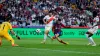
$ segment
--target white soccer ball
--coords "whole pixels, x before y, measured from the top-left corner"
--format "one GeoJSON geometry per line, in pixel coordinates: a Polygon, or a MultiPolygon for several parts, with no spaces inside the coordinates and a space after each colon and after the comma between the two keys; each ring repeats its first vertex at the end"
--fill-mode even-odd
{"type": "Polygon", "coordinates": [[[42,31],[40,29],[36,29],[36,32],[39,33],[42,31]]]}

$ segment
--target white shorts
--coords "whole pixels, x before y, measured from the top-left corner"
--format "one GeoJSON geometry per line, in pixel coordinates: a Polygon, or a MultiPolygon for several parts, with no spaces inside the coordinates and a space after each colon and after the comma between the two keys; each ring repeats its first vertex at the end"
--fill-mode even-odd
{"type": "Polygon", "coordinates": [[[92,33],[93,34],[97,32],[98,28],[98,26],[96,26],[94,27],[89,29],[88,32],[92,33]]]}
{"type": "Polygon", "coordinates": [[[45,31],[48,31],[46,30],[50,31],[52,28],[52,26],[45,26],[45,31]]]}

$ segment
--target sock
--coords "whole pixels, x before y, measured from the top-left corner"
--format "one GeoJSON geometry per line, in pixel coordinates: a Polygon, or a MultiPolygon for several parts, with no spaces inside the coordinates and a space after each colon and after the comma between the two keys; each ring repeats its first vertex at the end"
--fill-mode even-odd
{"type": "Polygon", "coordinates": [[[47,37],[46,33],[45,35],[44,33],[44,41],[46,41],[47,37]]]}
{"type": "Polygon", "coordinates": [[[92,44],[96,44],[95,43],[92,37],[89,37],[90,40],[92,44]]]}
{"type": "Polygon", "coordinates": [[[61,43],[66,44],[65,42],[61,40],[62,41],[58,41],[61,43]]]}
{"type": "Polygon", "coordinates": [[[14,40],[12,40],[14,39],[10,40],[12,45],[14,45],[14,40]]]}
{"type": "Polygon", "coordinates": [[[49,36],[47,37],[52,38],[50,34],[47,35],[49,36]]]}
{"type": "Polygon", "coordinates": [[[91,43],[92,45],[91,41],[88,36],[90,35],[86,34],[86,36],[90,44],[91,43]]]}

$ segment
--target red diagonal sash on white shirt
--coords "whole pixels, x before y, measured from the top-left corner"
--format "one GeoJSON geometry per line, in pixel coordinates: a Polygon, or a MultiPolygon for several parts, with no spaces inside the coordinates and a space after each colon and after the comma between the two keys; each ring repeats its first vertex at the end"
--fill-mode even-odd
{"type": "Polygon", "coordinates": [[[47,24],[51,22],[54,18],[54,16],[52,16],[47,22],[47,24]]]}

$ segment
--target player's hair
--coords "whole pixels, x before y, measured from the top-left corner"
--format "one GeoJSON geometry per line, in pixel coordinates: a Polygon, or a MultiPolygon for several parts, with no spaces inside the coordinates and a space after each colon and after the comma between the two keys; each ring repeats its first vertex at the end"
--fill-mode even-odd
{"type": "Polygon", "coordinates": [[[8,21],[12,19],[7,17],[5,20],[6,21],[8,21]]]}
{"type": "Polygon", "coordinates": [[[8,21],[12,19],[11,13],[10,15],[9,13],[5,19],[5,21],[8,21]]]}

